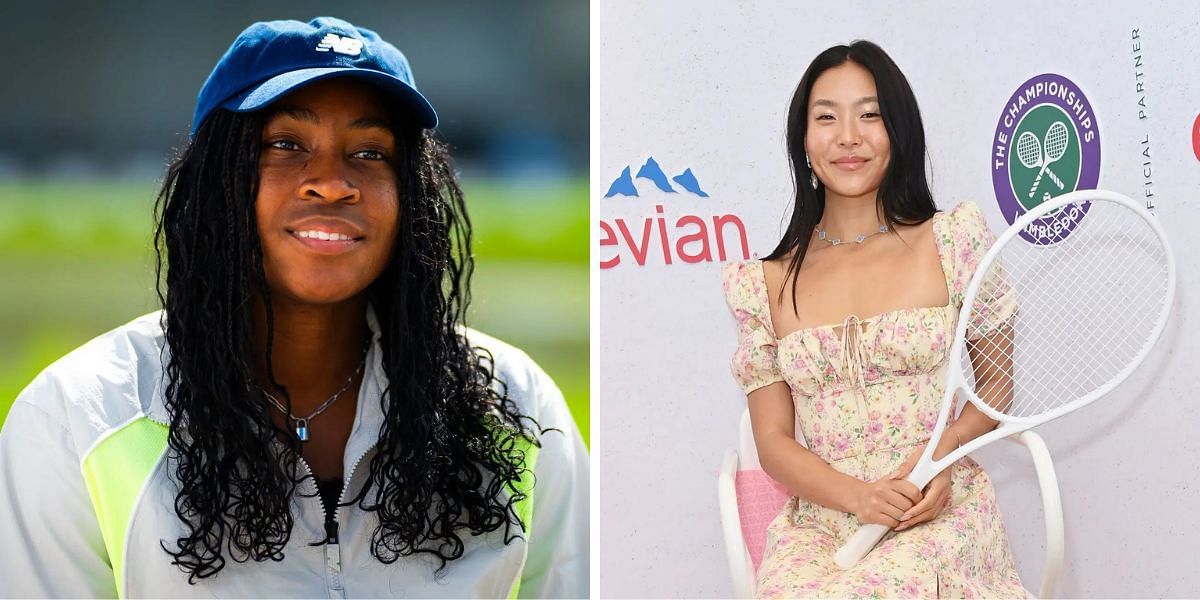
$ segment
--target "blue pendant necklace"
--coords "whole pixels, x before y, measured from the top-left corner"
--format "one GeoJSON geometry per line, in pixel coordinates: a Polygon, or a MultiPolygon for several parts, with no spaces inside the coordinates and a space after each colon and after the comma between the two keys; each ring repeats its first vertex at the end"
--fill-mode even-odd
{"type": "Polygon", "coordinates": [[[323,412],[330,406],[350,387],[357,376],[363,369],[365,365],[366,355],[369,348],[369,337],[368,344],[364,349],[362,360],[343,386],[306,417],[297,417],[290,412],[287,407],[274,396],[264,389],[262,391],[266,398],[289,419],[293,426],[297,438],[302,442],[309,441],[309,422],[323,412]]]}

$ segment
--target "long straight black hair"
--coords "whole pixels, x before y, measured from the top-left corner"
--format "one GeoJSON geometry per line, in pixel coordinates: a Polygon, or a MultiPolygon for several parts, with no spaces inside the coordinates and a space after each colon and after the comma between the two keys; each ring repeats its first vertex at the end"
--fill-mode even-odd
{"type": "MultiPolygon", "coordinates": [[[[849,62],[862,66],[872,74],[876,85],[881,115],[889,139],[891,157],[877,196],[886,223],[912,225],[923,223],[937,211],[929,188],[925,170],[926,154],[925,135],[917,101],[906,78],[892,59],[875,43],[858,39],[849,45],[838,45],[822,51],[806,69],[795,91],[789,107],[787,126],[787,149],[792,168],[795,202],[789,224],[778,245],[764,260],[780,259],[792,254],[787,266],[784,283],[790,278],[793,311],[797,311],[795,299],[798,273],[815,228],[822,218],[825,205],[825,186],[819,182],[816,190],[810,185],[812,170],[806,159],[805,140],[808,127],[808,106],[814,81],[825,71],[849,62]]],[[[780,288],[781,303],[785,285],[780,288]]]]}

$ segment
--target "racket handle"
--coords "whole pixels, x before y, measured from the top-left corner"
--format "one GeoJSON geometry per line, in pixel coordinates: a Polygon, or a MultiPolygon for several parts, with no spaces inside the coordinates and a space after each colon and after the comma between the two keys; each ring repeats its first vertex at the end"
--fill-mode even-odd
{"type": "Polygon", "coordinates": [[[1045,172],[1044,167],[1039,173],[1035,179],[1031,188],[1028,195],[1031,199],[1033,197],[1040,183],[1042,177],[1045,172]]]}
{"type": "Polygon", "coordinates": [[[886,535],[889,530],[888,526],[877,524],[867,524],[862,526],[852,535],[843,547],[839,549],[835,555],[835,562],[840,569],[848,569],[852,567],[868,554],[879,541],[886,535]]]}
{"type": "Polygon", "coordinates": [[[1053,171],[1047,169],[1046,173],[1056,185],[1060,190],[1066,189],[1063,182],[1057,177],[1053,171]]]}

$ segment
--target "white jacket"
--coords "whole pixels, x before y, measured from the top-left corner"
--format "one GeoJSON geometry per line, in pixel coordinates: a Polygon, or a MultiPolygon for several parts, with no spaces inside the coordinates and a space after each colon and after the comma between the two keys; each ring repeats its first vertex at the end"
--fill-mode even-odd
{"type": "MultiPolygon", "coordinates": [[[[162,311],[137,319],[82,346],[44,370],[16,399],[0,435],[0,596],[145,597],[507,597],[518,577],[520,597],[586,597],[589,589],[588,460],[584,444],[558,389],[547,375],[520,350],[468,329],[469,341],[493,352],[496,372],[522,412],[536,418],[541,426],[561,429],[544,434],[536,463],[530,540],[503,544],[503,529],[480,537],[464,532],[465,554],[436,575],[437,560],[424,555],[404,557],[387,566],[370,554],[370,537],[377,520],[354,506],[338,508],[339,544],[311,546],[325,537],[323,508],[311,480],[302,484],[293,502],[295,525],[282,561],[236,562],[228,557],[221,573],[192,585],[159,544],[164,540],[169,548],[185,531],[175,512],[174,462],[161,453],[136,494],[125,528],[120,590],[82,466],[98,444],[130,423],[169,423],[164,403],[162,311]]],[[[362,487],[382,419],[379,402],[386,377],[382,369],[375,315],[368,310],[368,324],[377,337],[368,355],[354,426],[344,454],[345,480],[350,491],[362,487]]]]}

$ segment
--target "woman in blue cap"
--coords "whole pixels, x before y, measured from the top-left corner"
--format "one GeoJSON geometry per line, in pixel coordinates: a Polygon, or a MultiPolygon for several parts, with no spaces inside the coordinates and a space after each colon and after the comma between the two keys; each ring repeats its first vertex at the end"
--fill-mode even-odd
{"type": "Polygon", "coordinates": [[[404,55],[373,32],[333,18],[256,23],[238,36],[200,91],[190,142],[170,168],[159,198],[156,240],[162,309],[91,341],[45,370],[16,400],[0,438],[0,539],[10,550],[0,567],[6,593],[46,596],[326,596],[584,596],[588,592],[587,459],[581,438],[554,382],[521,351],[463,326],[471,276],[470,225],[446,152],[430,133],[438,116],[417,89],[404,55]]]}

